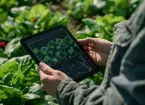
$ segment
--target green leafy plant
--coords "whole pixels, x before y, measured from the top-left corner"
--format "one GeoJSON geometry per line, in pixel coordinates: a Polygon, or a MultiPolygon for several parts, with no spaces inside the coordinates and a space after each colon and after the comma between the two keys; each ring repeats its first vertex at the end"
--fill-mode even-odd
{"type": "Polygon", "coordinates": [[[69,6],[68,8],[70,9],[66,12],[70,15],[70,16],[77,20],[80,20],[85,17],[89,15],[94,15],[98,12],[98,8],[93,4],[93,0],[80,0],[76,1],[78,0],[71,1],[67,1],[67,0],[64,2],[68,2],[69,6]]]}
{"type": "Polygon", "coordinates": [[[87,18],[82,20],[86,25],[84,31],[79,31],[75,34],[77,34],[77,38],[82,39],[82,38],[91,37],[102,38],[107,40],[112,41],[114,36],[114,30],[113,32],[114,26],[115,24],[124,20],[125,20],[124,17],[120,16],[114,16],[113,14],[110,14],[106,15],[104,17],[100,17],[98,16],[95,20],[90,18],[87,18]]]}
{"type": "Polygon", "coordinates": [[[106,0],[105,6],[102,11],[105,15],[107,13],[111,13],[117,16],[122,16],[126,18],[129,18],[130,17],[130,13],[131,15],[137,7],[141,1],[142,0],[106,0]]]}
{"type": "Polygon", "coordinates": [[[76,20],[80,20],[87,17],[92,16],[97,16],[95,15],[100,14],[102,15],[110,13],[114,14],[118,16],[122,16],[126,18],[128,18],[132,12],[136,9],[141,0],[72,0],[74,1],[69,0],[65,0],[63,5],[65,8],[69,8],[68,13],[70,16],[76,20]]]}
{"type": "Polygon", "coordinates": [[[44,94],[41,89],[40,85],[38,84],[39,82],[39,76],[36,70],[36,67],[34,62],[31,58],[30,56],[26,55],[27,56],[17,57],[13,58],[9,60],[9,61],[2,64],[0,68],[0,103],[2,103],[8,105],[12,103],[16,105],[25,105],[29,104],[34,105],[38,104],[38,105],[47,103],[47,105],[49,100],[53,99],[55,103],[54,104],[58,103],[57,102],[54,98],[49,96],[51,98],[46,98],[44,97],[48,97],[48,95],[44,94]]]}
{"type": "Polygon", "coordinates": [[[67,25],[68,21],[67,16],[63,15],[62,13],[58,12],[53,13],[53,12],[46,8],[47,7],[41,4],[37,4],[39,5],[36,5],[31,8],[30,8],[26,6],[19,7],[15,7],[11,9],[11,14],[14,16],[9,16],[7,20],[2,24],[0,28],[1,28],[0,33],[1,33],[0,38],[12,40],[10,39],[17,37],[22,37],[34,34],[35,33],[45,30],[59,24],[62,24],[67,25]]]}
{"type": "MultiPolygon", "coordinates": [[[[59,24],[67,25],[71,32],[73,29],[77,30],[76,35],[77,39],[82,39],[88,37],[103,38],[112,41],[114,35],[113,30],[115,24],[129,18],[134,11],[137,7],[141,0],[64,0],[58,3],[57,0],[53,0],[52,4],[48,2],[49,0],[8,0],[0,0],[0,104],[5,105],[9,105],[13,103],[15,105],[57,105],[57,101],[55,98],[45,94],[41,91],[39,76],[36,70],[36,65],[34,61],[26,53],[20,44],[20,39],[26,36],[34,34],[41,31],[45,30],[59,24]],[[57,3],[54,6],[53,3],[57,3]],[[53,8],[59,8],[57,9],[51,9],[53,8]]],[[[40,49],[37,48],[33,49],[36,55],[38,55],[39,57],[52,65],[59,62],[59,60],[66,59],[74,55],[76,51],[76,47],[74,43],[67,37],[61,39],[55,39],[50,42],[45,46],[40,49]],[[42,53],[41,57],[39,55],[40,51],[42,53]]],[[[89,86],[95,85],[99,85],[103,79],[103,76],[105,67],[102,67],[100,72],[80,82],[89,86]]]]}

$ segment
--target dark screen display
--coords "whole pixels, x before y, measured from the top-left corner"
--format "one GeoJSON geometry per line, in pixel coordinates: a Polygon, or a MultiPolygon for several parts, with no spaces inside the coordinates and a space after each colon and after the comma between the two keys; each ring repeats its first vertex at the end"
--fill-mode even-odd
{"type": "Polygon", "coordinates": [[[58,29],[56,30],[51,32],[47,34],[41,35],[38,37],[32,38],[32,39],[27,41],[28,46],[37,58],[38,60],[47,64],[54,69],[60,70],[61,71],[65,73],[71,78],[75,80],[76,79],[92,71],[94,71],[94,69],[93,65],[90,61],[85,55],[82,51],[70,36],[64,29],[58,29]]]}

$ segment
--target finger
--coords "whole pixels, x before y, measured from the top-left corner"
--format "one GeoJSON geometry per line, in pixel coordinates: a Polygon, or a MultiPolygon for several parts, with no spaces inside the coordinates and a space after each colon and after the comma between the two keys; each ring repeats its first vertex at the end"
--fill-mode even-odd
{"type": "Polygon", "coordinates": [[[84,46],[85,45],[89,45],[91,42],[93,45],[95,38],[87,38],[85,39],[78,40],[79,43],[84,46]]]}
{"type": "Polygon", "coordinates": [[[88,51],[89,56],[91,57],[94,62],[97,57],[95,57],[94,53],[92,51],[88,51]]]}
{"type": "Polygon", "coordinates": [[[39,70],[40,80],[43,81],[44,79],[44,78],[48,77],[47,73],[46,75],[42,70],[39,70]]]}
{"type": "Polygon", "coordinates": [[[85,46],[83,47],[85,51],[88,51],[88,46],[85,46]]]}
{"type": "Polygon", "coordinates": [[[44,82],[45,80],[48,81],[53,79],[53,76],[52,75],[48,75],[45,73],[40,69],[39,71],[40,79],[40,80],[44,82]]]}
{"type": "Polygon", "coordinates": [[[87,52],[90,56],[94,55],[94,52],[89,50],[87,52]]]}
{"type": "Polygon", "coordinates": [[[79,39],[78,42],[79,43],[83,46],[87,46],[89,44],[87,40],[85,39],[79,39]]]}
{"type": "Polygon", "coordinates": [[[39,65],[39,69],[43,71],[45,73],[49,75],[51,75],[53,73],[53,69],[46,64],[42,62],[40,62],[39,65]]]}
{"type": "Polygon", "coordinates": [[[88,46],[84,46],[83,48],[87,51],[92,50],[92,47],[88,46]]]}
{"type": "Polygon", "coordinates": [[[90,50],[89,49],[89,53],[92,54],[94,52],[90,50]]]}

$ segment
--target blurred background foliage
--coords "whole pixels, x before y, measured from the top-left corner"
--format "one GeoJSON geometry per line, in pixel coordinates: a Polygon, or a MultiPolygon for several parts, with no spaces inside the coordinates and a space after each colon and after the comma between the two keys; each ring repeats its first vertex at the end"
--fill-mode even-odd
{"type": "MultiPolygon", "coordinates": [[[[141,0],[8,0],[0,0],[0,104],[5,105],[11,105],[13,102],[13,105],[57,105],[57,102],[55,98],[48,95],[41,91],[40,85],[39,76],[36,70],[37,67],[35,63],[31,58],[25,51],[19,42],[21,38],[25,37],[50,28],[55,26],[61,24],[65,25],[77,39],[83,39],[87,37],[102,38],[113,42],[114,34],[114,25],[122,21],[129,19],[129,18],[138,6],[141,0]]],[[[80,82],[86,84],[89,86],[95,85],[99,85],[103,79],[104,71],[104,67],[98,67],[102,71],[88,78],[80,82]]]]}

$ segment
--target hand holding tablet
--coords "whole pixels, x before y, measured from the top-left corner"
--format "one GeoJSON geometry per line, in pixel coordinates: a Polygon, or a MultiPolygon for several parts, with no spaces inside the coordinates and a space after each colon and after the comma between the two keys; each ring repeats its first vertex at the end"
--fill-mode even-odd
{"type": "Polygon", "coordinates": [[[36,34],[22,39],[21,42],[24,47],[31,56],[35,61],[38,65],[41,62],[43,62],[50,66],[51,68],[59,70],[63,72],[69,76],[71,78],[76,81],[79,81],[83,79],[92,74],[98,70],[95,64],[90,57],[84,50],[73,36],[67,29],[67,28],[61,25],[60,25],[46,31],[41,32],[36,34]]]}

